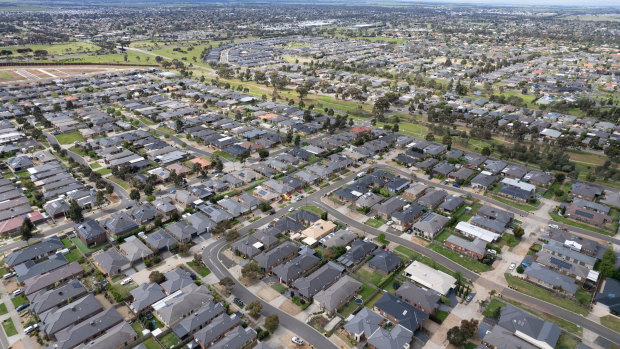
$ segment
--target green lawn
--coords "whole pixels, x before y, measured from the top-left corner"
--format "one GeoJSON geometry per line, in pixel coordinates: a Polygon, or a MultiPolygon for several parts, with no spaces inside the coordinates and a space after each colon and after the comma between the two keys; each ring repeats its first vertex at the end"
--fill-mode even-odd
{"type": "Polygon", "coordinates": [[[69,263],[76,261],[77,261],[83,256],[77,248],[73,248],[75,249],[71,249],[70,252],[65,255],[66,258],[69,263]]]}
{"type": "Polygon", "coordinates": [[[445,241],[448,237],[452,235],[448,230],[445,230],[440,233],[440,234],[435,237],[435,241],[436,240],[442,243],[445,242],[445,241]]]}
{"type": "Polygon", "coordinates": [[[363,280],[376,286],[379,285],[379,284],[384,277],[384,275],[376,271],[371,272],[363,268],[360,268],[354,273],[358,276],[363,280]]]}
{"type": "Polygon", "coordinates": [[[272,284],[271,287],[275,290],[279,292],[280,294],[284,294],[285,291],[286,293],[287,287],[281,284],[272,284]]]}
{"type": "Polygon", "coordinates": [[[549,214],[554,221],[573,226],[585,229],[596,232],[601,234],[610,236],[614,236],[614,233],[610,231],[600,229],[589,225],[584,223],[577,222],[559,215],[557,213],[551,212],[549,214]]]}
{"type": "Polygon", "coordinates": [[[100,49],[100,47],[90,43],[81,42],[70,42],[50,44],[27,45],[11,46],[7,46],[0,48],[2,50],[9,50],[13,52],[10,58],[21,58],[32,57],[35,50],[44,50],[48,52],[48,55],[69,54],[94,52],[100,49]],[[29,48],[34,52],[18,53],[16,49],[29,48]]]}
{"type": "Polygon", "coordinates": [[[8,313],[8,311],[6,305],[7,304],[1,303],[0,304],[0,315],[3,315],[8,313]]]}
{"type": "Polygon", "coordinates": [[[569,299],[558,296],[555,295],[548,290],[509,274],[504,274],[508,284],[520,292],[547,302],[579,314],[586,315],[589,313],[588,309],[569,299]]]}
{"type": "Polygon", "coordinates": [[[442,324],[443,323],[450,313],[446,311],[437,311],[436,316],[439,320],[442,324]]]}
{"type": "Polygon", "coordinates": [[[572,336],[568,334],[564,333],[561,333],[560,337],[559,337],[557,342],[555,348],[560,349],[576,349],[580,342],[580,341],[576,339],[572,336]]]}
{"type": "Polygon", "coordinates": [[[83,157],[87,155],[82,149],[83,148],[78,147],[74,145],[75,146],[70,147],[69,150],[70,151],[79,155],[83,157]]]}
{"type": "Polygon", "coordinates": [[[93,252],[106,247],[110,244],[107,241],[106,242],[100,245],[93,248],[88,248],[79,238],[75,237],[71,239],[71,240],[82,253],[82,254],[87,255],[93,252]]]}
{"type": "MultiPolygon", "coordinates": [[[[129,183],[128,183],[121,179],[114,176],[111,176],[109,179],[121,186],[123,189],[128,190],[130,187],[129,183]]],[[[104,170],[101,170],[97,172],[99,172],[103,174],[102,171],[104,170]]]]}
{"type": "Polygon", "coordinates": [[[374,228],[378,228],[385,224],[387,222],[385,219],[381,218],[369,218],[369,219],[365,221],[365,224],[370,226],[374,228]]]}
{"type": "Polygon", "coordinates": [[[2,325],[6,334],[7,337],[9,337],[17,334],[17,331],[14,324],[12,320],[13,319],[9,317],[2,322],[2,325]]]}
{"type": "Polygon", "coordinates": [[[71,248],[73,245],[70,239],[68,238],[63,238],[62,240],[61,238],[61,243],[62,241],[64,247],[67,248],[71,248]]]}
{"type": "Polygon", "coordinates": [[[214,155],[220,156],[230,161],[236,161],[236,158],[234,157],[230,154],[226,152],[219,150],[214,152],[214,155]]]}
{"type": "Polygon", "coordinates": [[[368,308],[372,309],[375,303],[382,297],[384,293],[381,291],[379,292],[378,292],[364,305],[368,308]]]}
{"type": "Polygon", "coordinates": [[[90,167],[93,169],[97,169],[102,167],[101,164],[98,163],[98,162],[94,162],[90,164],[90,167]]]}
{"type": "Polygon", "coordinates": [[[152,126],[156,124],[156,123],[149,119],[145,117],[140,116],[139,118],[141,122],[142,121],[145,124],[149,126],[152,126]]]}
{"type": "Polygon", "coordinates": [[[82,142],[85,140],[84,139],[80,133],[76,131],[72,132],[66,133],[63,133],[55,136],[61,145],[72,144],[77,141],[78,142],[82,142]]]}
{"type": "Polygon", "coordinates": [[[620,327],[620,317],[612,315],[607,315],[600,318],[600,320],[601,324],[615,331],[617,331],[620,327]]]}
{"type": "Polygon", "coordinates": [[[513,234],[506,233],[501,236],[501,237],[497,243],[497,247],[501,248],[505,245],[509,246],[510,250],[519,244],[521,240],[520,239],[516,239],[513,234]]]}
{"type": "Polygon", "coordinates": [[[211,272],[206,266],[202,265],[196,266],[192,260],[191,262],[187,262],[187,265],[195,271],[202,277],[205,277],[211,273],[211,272]]]}
{"type": "Polygon", "coordinates": [[[585,305],[589,305],[592,301],[593,294],[590,292],[586,291],[580,287],[577,292],[576,294],[576,298],[580,303],[585,305]]]}
{"type": "MultiPolygon", "coordinates": [[[[103,176],[107,175],[113,172],[112,171],[112,170],[108,168],[103,168],[95,171],[99,173],[103,176]]],[[[101,165],[98,166],[101,167],[101,165]]]]}
{"type": "Polygon", "coordinates": [[[158,65],[155,61],[155,57],[153,56],[133,51],[128,51],[125,53],[121,53],[97,55],[90,55],[86,56],[69,58],[49,59],[38,61],[36,62],[50,62],[61,63],[65,62],[74,63],[97,63],[120,64],[152,65],[158,65]]]}
{"type": "Polygon", "coordinates": [[[131,325],[131,326],[134,330],[138,336],[138,338],[142,337],[142,332],[144,328],[140,322],[138,321],[134,321],[131,325]]]}
{"type": "MultiPolygon", "coordinates": [[[[397,125],[399,125],[399,133],[411,136],[420,138],[424,138],[428,132],[428,127],[420,124],[415,124],[408,122],[401,122],[397,125]]],[[[377,122],[377,127],[383,128],[384,125],[394,125],[390,123],[377,122]]]]}
{"type": "Polygon", "coordinates": [[[372,287],[364,283],[362,284],[362,288],[359,292],[360,297],[365,301],[376,292],[375,288],[372,287]]]}
{"type": "Polygon", "coordinates": [[[170,348],[176,346],[180,341],[178,337],[172,332],[169,332],[169,333],[165,335],[159,339],[160,343],[162,344],[164,348],[170,348]]]}
{"type": "Polygon", "coordinates": [[[28,303],[28,299],[22,294],[16,297],[12,298],[11,299],[11,300],[15,308],[23,304],[28,303]]]}
{"type": "Polygon", "coordinates": [[[299,208],[305,210],[312,212],[313,213],[314,213],[320,217],[321,217],[323,213],[325,213],[326,212],[316,206],[310,205],[304,205],[299,208]]]}
{"type": "Polygon", "coordinates": [[[490,270],[490,266],[482,263],[475,259],[464,256],[459,253],[438,245],[431,243],[426,247],[432,250],[441,254],[457,263],[466,268],[476,272],[484,272],[490,270]]]}
{"type": "Polygon", "coordinates": [[[500,309],[507,304],[496,299],[492,299],[482,314],[487,317],[492,318],[499,314],[498,311],[500,309]]]}
{"type": "Polygon", "coordinates": [[[111,286],[114,290],[120,294],[123,299],[124,299],[130,296],[130,291],[138,287],[138,285],[134,282],[133,282],[126,285],[120,285],[120,283],[114,284],[111,286]]]}
{"type": "Polygon", "coordinates": [[[151,337],[141,343],[148,349],[162,349],[161,345],[159,345],[154,338],[151,337]]]}
{"type": "Polygon", "coordinates": [[[491,195],[493,199],[494,199],[498,201],[509,205],[521,210],[526,211],[534,211],[538,209],[539,205],[533,206],[535,205],[528,204],[524,204],[518,203],[496,195],[491,195]]]}
{"type": "Polygon", "coordinates": [[[356,302],[355,304],[355,299],[352,299],[340,308],[338,309],[338,313],[340,313],[345,319],[355,310],[360,306],[356,302]]]}

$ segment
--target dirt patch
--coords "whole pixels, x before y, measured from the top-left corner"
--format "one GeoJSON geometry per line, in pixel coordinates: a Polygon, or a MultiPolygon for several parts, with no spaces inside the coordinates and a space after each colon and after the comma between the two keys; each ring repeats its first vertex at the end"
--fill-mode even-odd
{"type": "Polygon", "coordinates": [[[451,313],[444,321],[440,327],[436,330],[430,340],[434,343],[438,345],[442,345],[447,339],[447,333],[449,329],[460,324],[461,318],[451,313]]]}
{"type": "Polygon", "coordinates": [[[2,69],[1,71],[0,69],[0,82],[4,82],[21,81],[25,80],[26,78],[16,73],[15,71],[11,70],[2,69]]]}
{"type": "Polygon", "coordinates": [[[280,293],[276,291],[276,290],[269,286],[264,286],[257,294],[260,298],[268,302],[269,302],[280,296],[280,293]]]}
{"type": "Polygon", "coordinates": [[[531,245],[532,244],[526,241],[523,241],[513,248],[512,253],[513,253],[520,256],[523,255],[527,254],[528,250],[531,245]]]}
{"type": "Polygon", "coordinates": [[[120,202],[120,201],[119,197],[115,194],[113,193],[114,194],[110,194],[106,195],[106,198],[112,203],[110,204],[115,204],[120,202]]]}
{"type": "MultiPolygon", "coordinates": [[[[301,312],[301,309],[289,299],[287,299],[280,305],[279,309],[284,311],[289,314],[294,316],[301,312]]],[[[289,337],[289,341],[290,343],[290,339],[289,337]]]]}
{"type": "Polygon", "coordinates": [[[429,243],[428,241],[417,237],[412,234],[410,240],[418,244],[425,246],[429,245],[429,243]]]}
{"type": "Polygon", "coordinates": [[[300,346],[296,344],[294,344],[291,340],[295,335],[289,332],[286,333],[286,334],[279,337],[280,342],[284,345],[285,348],[306,349],[311,349],[310,345],[306,342],[304,342],[304,345],[300,346]]]}
{"type": "Polygon", "coordinates": [[[135,317],[135,316],[131,310],[126,306],[120,306],[122,307],[117,307],[116,310],[120,313],[124,320],[128,321],[134,319],[135,317]]]}

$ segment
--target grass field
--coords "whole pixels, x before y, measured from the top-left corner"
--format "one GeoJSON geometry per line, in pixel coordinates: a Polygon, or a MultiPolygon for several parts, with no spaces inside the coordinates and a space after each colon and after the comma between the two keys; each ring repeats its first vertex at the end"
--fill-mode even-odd
{"type": "Polygon", "coordinates": [[[435,237],[435,241],[436,240],[442,243],[450,236],[452,235],[448,230],[444,230],[444,231],[440,233],[440,234],[435,237]]]}
{"type": "Polygon", "coordinates": [[[561,333],[560,337],[559,337],[555,347],[559,349],[576,349],[580,342],[572,336],[565,333],[561,333]]]}
{"type": "Polygon", "coordinates": [[[569,299],[558,296],[556,296],[546,289],[535,285],[510,274],[505,274],[505,277],[509,285],[513,287],[520,292],[558,306],[578,314],[586,315],[589,313],[588,309],[569,299]]]}
{"type": "Polygon", "coordinates": [[[191,262],[187,262],[187,265],[195,271],[202,277],[205,277],[211,273],[211,272],[206,266],[202,265],[196,266],[192,260],[191,262]]]}
{"type": "Polygon", "coordinates": [[[275,290],[279,292],[280,294],[284,294],[285,291],[286,293],[287,287],[281,284],[272,284],[271,287],[275,290]]]}
{"type": "Polygon", "coordinates": [[[6,334],[7,337],[9,337],[17,334],[17,331],[14,324],[12,320],[13,319],[9,317],[2,322],[2,325],[6,334]]]}
{"type": "Polygon", "coordinates": [[[620,317],[612,315],[607,315],[600,318],[600,320],[601,324],[613,330],[617,330],[620,329],[620,317]]]}
{"type": "Polygon", "coordinates": [[[14,53],[8,57],[11,58],[19,58],[34,57],[33,52],[23,53],[18,53],[17,49],[29,48],[33,51],[39,50],[43,50],[47,51],[49,56],[63,54],[85,53],[94,52],[100,49],[100,47],[93,44],[82,42],[65,42],[67,43],[50,44],[15,46],[10,46],[0,47],[0,50],[9,50],[14,53]]]}
{"type": "Polygon", "coordinates": [[[360,297],[365,301],[371,296],[375,293],[375,289],[372,287],[364,283],[362,284],[362,288],[359,292],[360,297]]]}
{"type": "Polygon", "coordinates": [[[514,207],[521,210],[530,212],[538,209],[538,205],[536,206],[528,204],[524,204],[518,203],[508,199],[494,195],[491,195],[493,199],[506,204],[514,207]]]}
{"type": "Polygon", "coordinates": [[[79,155],[83,157],[87,155],[86,154],[82,149],[74,145],[75,146],[70,147],[68,150],[79,155]]]}
{"type": "Polygon", "coordinates": [[[135,321],[131,323],[131,326],[134,330],[138,336],[138,338],[142,337],[142,332],[144,328],[140,322],[139,321],[135,321]]]}
{"type": "Polygon", "coordinates": [[[97,163],[98,162],[94,162],[90,164],[90,167],[93,169],[97,169],[102,167],[101,164],[97,163]]]}
{"type": "Polygon", "coordinates": [[[382,226],[382,225],[386,223],[386,220],[382,218],[369,218],[369,219],[365,221],[365,224],[370,226],[374,228],[378,228],[382,226]]]}
{"type": "Polygon", "coordinates": [[[305,206],[301,206],[300,209],[306,210],[311,212],[321,217],[322,214],[326,212],[316,206],[310,205],[303,205],[305,206]]]}
{"type": "MultiPolygon", "coordinates": [[[[126,182],[121,179],[114,176],[111,176],[109,179],[121,186],[123,189],[128,190],[130,187],[129,183],[126,182]]],[[[103,175],[104,174],[103,170],[101,170],[97,172],[99,172],[103,175]]],[[[108,170],[110,169],[106,169],[104,170],[108,170]]],[[[110,172],[111,174],[111,169],[110,172]]]]}
{"type": "Polygon", "coordinates": [[[500,309],[507,304],[496,299],[492,299],[487,306],[485,310],[482,314],[486,317],[490,317],[491,318],[495,317],[498,313],[499,309],[500,309]]]}
{"type": "Polygon", "coordinates": [[[8,311],[6,305],[7,304],[1,303],[0,304],[0,315],[3,315],[8,313],[8,311]]]}
{"type": "MultiPolygon", "coordinates": [[[[420,124],[415,124],[408,122],[402,122],[398,124],[399,126],[399,133],[411,136],[420,138],[424,138],[428,132],[428,127],[420,124]]],[[[387,124],[388,125],[393,125],[389,123],[378,122],[376,127],[382,127],[387,124]]]]}
{"type": "Polygon", "coordinates": [[[119,64],[153,65],[158,65],[155,61],[155,56],[154,56],[133,51],[128,51],[125,53],[119,53],[99,55],[92,55],[80,57],[57,59],[51,59],[38,61],[36,62],[73,63],[96,63],[119,64]],[[128,59],[124,59],[126,55],[128,59]]]}
{"type": "Polygon", "coordinates": [[[426,246],[430,249],[441,254],[457,263],[466,268],[476,272],[484,272],[490,270],[490,266],[482,263],[475,259],[464,256],[459,253],[433,243],[426,246]]]}
{"type": "Polygon", "coordinates": [[[72,144],[76,142],[82,142],[85,140],[84,139],[80,133],[76,131],[67,133],[60,134],[55,136],[58,141],[61,145],[72,144]]]}
{"type": "Polygon", "coordinates": [[[104,243],[92,249],[87,247],[79,238],[75,237],[71,239],[71,240],[82,253],[82,254],[86,255],[103,248],[107,247],[109,244],[109,242],[104,243]]]}
{"type": "Polygon", "coordinates": [[[162,349],[162,346],[158,343],[157,343],[155,339],[151,337],[141,343],[148,349],[162,349]]]}
{"type": "Polygon", "coordinates": [[[75,249],[71,249],[70,252],[65,255],[65,257],[69,263],[76,261],[77,261],[83,256],[77,248],[73,248],[75,249]]]}
{"type": "Polygon", "coordinates": [[[164,348],[170,348],[176,346],[180,341],[178,337],[172,332],[170,332],[159,339],[160,342],[164,348]]]}
{"type": "Polygon", "coordinates": [[[356,302],[355,304],[355,299],[352,299],[340,308],[338,309],[338,313],[339,313],[346,319],[353,311],[359,307],[359,306],[356,302]]]}

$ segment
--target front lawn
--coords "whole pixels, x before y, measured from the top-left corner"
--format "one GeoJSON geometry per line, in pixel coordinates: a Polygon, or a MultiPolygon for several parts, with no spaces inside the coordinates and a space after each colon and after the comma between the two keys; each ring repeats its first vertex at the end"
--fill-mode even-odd
{"type": "Polygon", "coordinates": [[[620,328],[620,317],[619,317],[612,315],[607,315],[600,318],[600,320],[601,324],[615,331],[620,328]]]}
{"type": "Polygon", "coordinates": [[[58,141],[61,145],[72,144],[76,142],[82,142],[85,140],[84,139],[80,133],[76,131],[72,132],[66,133],[63,133],[55,136],[58,141]]]}
{"type": "Polygon", "coordinates": [[[581,304],[588,305],[592,302],[592,298],[593,294],[592,293],[587,291],[580,287],[576,293],[576,297],[577,301],[581,304]]]}
{"type": "Polygon", "coordinates": [[[440,233],[440,234],[435,237],[435,241],[436,240],[442,243],[446,241],[449,236],[451,236],[451,233],[447,230],[445,230],[440,233]]]}
{"type": "Polygon", "coordinates": [[[279,292],[280,294],[284,294],[286,292],[287,288],[287,287],[281,284],[272,284],[271,287],[275,290],[279,292]]]}
{"type": "Polygon", "coordinates": [[[73,245],[69,239],[68,238],[65,238],[61,239],[61,241],[62,242],[64,247],[67,248],[71,248],[73,245]]]}
{"type": "Polygon", "coordinates": [[[509,205],[521,210],[526,211],[533,211],[537,210],[539,206],[539,202],[535,205],[518,203],[508,199],[494,195],[491,195],[493,199],[494,199],[498,201],[509,205]]]}
{"type": "Polygon", "coordinates": [[[71,239],[71,240],[82,253],[82,254],[87,255],[93,252],[104,248],[108,246],[109,242],[107,241],[104,243],[93,248],[88,248],[79,238],[75,237],[71,239]]]}
{"type": "Polygon", "coordinates": [[[95,171],[99,173],[103,176],[107,175],[113,172],[112,171],[112,170],[108,168],[102,168],[98,170],[95,171]]]}
{"type": "Polygon", "coordinates": [[[82,149],[74,145],[75,146],[70,147],[68,150],[79,155],[83,157],[87,155],[82,149]]]}
{"type": "Polygon", "coordinates": [[[196,266],[194,262],[192,261],[188,262],[187,261],[187,265],[195,271],[202,277],[205,277],[211,273],[211,271],[205,266],[201,264],[201,265],[196,266]]]}
{"type": "Polygon", "coordinates": [[[0,315],[3,315],[8,313],[8,311],[6,305],[7,304],[1,303],[0,304],[0,315]]]}
{"type": "Polygon", "coordinates": [[[294,304],[298,305],[302,310],[304,310],[312,303],[304,300],[302,304],[302,300],[300,297],[296,296],[292,299],[292,300],[294,304]]]}
{"type": "Polygon", "coordinates": [[[17,331],[14,324],[12,320],[13,319],[9,317],[2,322],[2,325],[6,334],[7,337],[9,337],[17,334],[17,331]]]}
{"type": "Polygon", "coordinates": [[[437,311],[437,313],[435,315],[440,322],[441,323],[443,323],[447,317],[448,317],[450,313],[446,311],[437,311]]]}
{"type": "Polygon", "coordinates": [[[482,263],[470,257],[464,256],[457,252],[451,250],[447,248],[431,243],[427,247],[432,250],[441,254],[459,264],[462,266],[475,272],[485,272],[490,270],[490,266],[482,263]]]}
{"type": "Polygon", "coordinates": [[[500,301],[496,299],[492,299],[482,314],[486,317],[493,318],[498,317],[499,313],[499,311],[502,307],[506,305],[505,303],[500,301]]]}
{"type": "Polygon", "coordinates": [[[28,303],[28,299],[22,294],[18,296],[11,299],[12,302],[15,308],[23,304],[28,303]]]}
{"type": "Polygon", "coordinates": [[[101,168],[101,164],[98,163],[98,162],[94,162],[90,164],[90,166],[92,169],[96,169],[101,168]]]}
{"type": "Polygon", "coordinates": [[[300,209],[301,209],[312,212],[320,217],[321,217],[325,211],[315,206],[311,205],[305,205],[300,207],[300,209]]]}
{"type": "Polygon", "coordinates": [[[374,218],[369,218],[369,219],[365,221],[365,224],[370,226],[376,229],[380,227],[386,223],[386,220],[382,218],[378,217],[374,218]]]}
{"type": "Polygon", "coordinates": [[[559,337],[555,347],[561,349],[576,349],[580,342],[572,336],[568,334],[564,333],[561,333],[559,337]]]}
{"type": "MultiPolygon", "coordinates": [[[[130,187],[129,183],[128,183],[121,179],[114,176],[113,176],[109,178],[111,179],[111,180],[121,186],[123,189],[128,190],[130,187]]],[[[99,172],[103,174],[104,174],[101,169],[99,172]]],[[[111,169],[110,172],[111,174],[111,169]]]]}
{"type": "Polygon", "coordinates": [[[159,339],[160,343],[162,344],[164,348],[170,348],[176,346],[180,341],[178,337],[172,332],[169,332],[169,333],[159,339]]]}
{"type": "Polygon", "coordinates": [[[141,343],[148,349],[162,349],[162,347],[157,343],[153,337],[151,337],[141,343]]]}
{"type": "Polygon", "coordinates": [[[579,314],[586,315],[589,313],[588,309],[569,299],[558,296],[555,295],[548,290],[509,274],[505,274],[505,277],[509,285],[520,292],[547,302],[579,314]]]}

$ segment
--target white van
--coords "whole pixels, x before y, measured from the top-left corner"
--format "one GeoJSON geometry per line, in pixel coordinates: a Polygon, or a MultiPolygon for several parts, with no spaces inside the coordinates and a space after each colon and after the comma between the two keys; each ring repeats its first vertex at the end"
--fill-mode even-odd
{"type": "Polygon", "coordinates": [[[32,325],[24,329],[24,334],[28,335],[29,334],[35,330],[38,329],[39,325],[37,324],[39,323],[32,325]]]}
{"type": "Polygon", "coordinates": [[[134,281],[130,278],[125,278],[127,279],[122,280],[120,284],[122,285],[120,286],[124,286],[134,281]]]}

